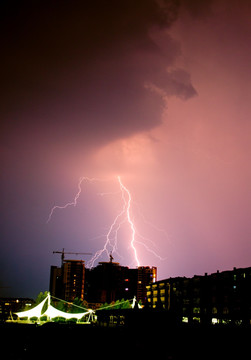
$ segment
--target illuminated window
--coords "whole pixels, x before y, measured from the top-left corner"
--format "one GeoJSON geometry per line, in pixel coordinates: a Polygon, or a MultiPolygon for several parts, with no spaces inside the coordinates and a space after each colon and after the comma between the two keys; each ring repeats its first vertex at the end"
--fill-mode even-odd
{"type": "Polygon", "coordinates": [[[200,313],[200,308],[199,307],[195,307],[194,309],[193,307],[193,313],[196,314],[200,313]]]}

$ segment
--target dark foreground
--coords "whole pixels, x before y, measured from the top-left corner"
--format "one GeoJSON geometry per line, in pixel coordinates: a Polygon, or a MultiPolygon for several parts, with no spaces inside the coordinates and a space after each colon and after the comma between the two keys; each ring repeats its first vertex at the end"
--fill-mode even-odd
{"type": "Polygon", "coordinates": [[[240,327],[206,327],[177,325],[173,326],[156,326],[149,324],[143,327],[138,324],[128,327],[101,327],[85,325],[72,325],[49,323],[42,326],[19,324],[0,324],[1,353],[8,359],[35,359],[39,357],[62,359],[70,359],[93,356],[97,359],[103,357],[112,358],[129,357],[146,359],[150,358],[173,359],[241,359],[250,358],[251,329],[240,327]]]}

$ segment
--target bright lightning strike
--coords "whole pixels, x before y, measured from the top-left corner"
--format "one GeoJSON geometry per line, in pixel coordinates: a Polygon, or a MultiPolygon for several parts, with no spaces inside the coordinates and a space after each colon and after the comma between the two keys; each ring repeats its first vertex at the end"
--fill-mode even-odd
{"type": "Polygon", "coordinates": [[[106,236],[106,240],[103,248],[97,251],[90,261],[87,263],[88,267],[93,267],[96,260],[105,252],[106,252],[109,257],[109,253],[113,253],[117,251],[117,244],[118,232],[122,224],[126,222],[129,224],[131,231],[131,239],[130,244],[133,251],[135,261],[138,267],[140,264],[137,252],[135,245],[135,239],[136,231],[135,226],[132,220],[131,213],[131,195],[129,190],[125,186],[122,182],[120,176],[117,177],[119,184],[120,188],[123,202],[123,206],[122,210],[118,213],[110,227],[108,231],[106,236]],[[112,238],[113,233],[114,237],[112,238]]]}
{"type": "Polygon", "coordinates": [[[118,179],[120,186],[121,190],[127,194],[128,199],[126,208],[126,212],[127,220],[131,228],[132,234],[130,243],[133,250],[134,256],[138,267],[140,265],[138,257],[136,248],[135,247],[135,236],[136,232],[134,224],[131,217],[131,211],[130,213],[131,207],[131,195],[129,191],[123,184],[121,181],[120,175],[119,177],[118,175],[118,179]]]}
{"type": "MultiPolygon", "coordinates": [[[[118,214],[116,215],[105,236],[106,239],[103,248],[97,251],[92,258],[88,261],[87,266],[91,268],[93,267],[95,262],[99,259],[102,254],[105,253],[109,256],[115,252],[118,253],[118,233],[124,223],[126,223],[129,225],[131,234],[130,239],[130,246],[132,250],[134,257],[135,263],[140,267],[140,263],[136,246],[135,245],[136,243],[141,245],[145,247],[145,249],[153,254],[162,261],[163,259],[157,253],[146,245],[145,242],[137,240],[136,236],[142,238],[140,239],[151,241],[137,233],[135,225],[132,216],[131,212],[132,198],[131,194],[129,190],[122,182],[120,176],[116,176],[119,184],[121,196],[123,204],[122,208],[118,214]]],[[[99,181],[103,181],[95,178],[81,177],[78,183],[78,190],[73,200],[61,206],[57,205],[53,206],[48,217],[47,223],[49,223],[56,209],[61,209],[59,210],[65,209],[70,206],[76,206],[82,191],[82,185],[83,181],[90,182],[99,181]]],[[[98,195],[107,195],[111,193],[101,193],[98,195]]]]}
{"type": "Polygon", "coordinates": [[[93,267],[96,260],[97,260],[105,251],[109,257],[109,250],[111,254],[117,250],[117,235],[121,225],[123,222],[122,218],[121,220],[119,219],[123,217],[125,210],[125,204],[124,202],[124,206],[120,213],[116,216],[108,231],[106,235],[106,240],[103,248],[97,251],[87,264],[88,267],[93,267]],[[111,237],[114,232],[114,240],[112,244],[112,239],[111,237]]]}

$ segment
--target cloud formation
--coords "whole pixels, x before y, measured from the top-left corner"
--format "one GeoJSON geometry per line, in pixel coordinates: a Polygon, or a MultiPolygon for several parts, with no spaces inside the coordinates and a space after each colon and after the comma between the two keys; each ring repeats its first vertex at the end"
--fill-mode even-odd
{"type": "Polygon", "coordinates": [[[92,139],[95,143],[104,142],[153,128],[161,123],[161,116],[166,103],[160,93],[169,96],[176,96],[187,99],[197,94],[185,70],[173,68],[174,62],[180,51],[178,43],[174,41],[166,31],[177,17],[178,7],[174,1],[157,2],[152,0],[136,1],[111,1],[73,2],[40,2],[35,6],[33,2],[26,2],[17,5],[14,9],[8,8],[3,22],[5,62],[0,66],[3,70],[3,103],[7,122],[12,119],[11,131],[7,124],[7,137],[13,135],[13,131],[27,133],[45,141],[49,139],[54,142],[67,141],[68,136],[74,136],[77,143],[84,141],[86,145],[92,139]],[[150,91],[150,87],[159,89],[159,91],[150,91]]]}
{"type": "MultiPolygon", "coordinates": [[[[48,288],[49,265],[57,263],[51,252],[64,247],[71,251],[90,251],[94,253],[102,246],[104,234],[121,205],[116,175],[120,174],[136,202],[133,215],[139,233],[167,259],[161,263],[139,243],[137,245],[141,262],[145,265],[158,265],[158,278],[189,275],[250,265],[250,137],[250,65],[251,61],[250,32],[250,2],[230,0],[143,0],[95,1],[11,1],[1,2],[1,81],[1,161],[1,233],[3,237],[0,250],[1,286],[11,285],[10,294],[29,296],[48,288]],[[99,177],[107,181],[84,186],[78,205],[56,213],[51,222],[46,225],[51,206],[71,202],[76,192],[78,180],[80,176],[99,177]],[[11,263],[15,271],[9,271],[11,263]]],[[[129,229],[120,233],[124,265],[133,265],[128,245],[129,229]]]]}

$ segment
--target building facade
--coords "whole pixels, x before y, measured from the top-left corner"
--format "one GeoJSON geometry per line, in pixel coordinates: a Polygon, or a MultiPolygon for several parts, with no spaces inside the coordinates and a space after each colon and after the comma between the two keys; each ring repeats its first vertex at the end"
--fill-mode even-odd
{"type": "Polygon", "coordinates": [[[148,303],[147,302],[147,286],[156,282],[157,278],[157,268],[155,267],[141,266],[137,268],[137,291],[136,296],[137,300],[142,302],[144,304],[148,303]]]}
{"type": "Polygon", "coordinates": [[[71,302],[72,301],[77,297],[82,300],[84,300],[84,294],[85,272],[85,265],[84,261],[80,260],[65,260],[63,266],[63,285],[64,299],[71,302]]]}
{"type": "Polygon", "coordinates": [[[50,291],[51,295],[67,301],[71,302],[77,297],[82,300],[84,300],[84,295],[85,273],[85,265],[84,261],[80,260],[64,260],[61,267],[51,266],[50,283],[50,291]]]}
{"type": "Polygon", "coordinates": [[[131,283],[129,288],[129,280],[127,272],[128,268],[120,265],[121,264],[113,262],[101,262],[94,268],[90,269],[86,269],[86,277],[85,296],[85,300],[89,303],[109,303],[117,300],[122,298],[127,299],[131,296],[129,294],[131,291],[131,283]]]}
{"type": "Polygon", "coordinates": [[[246,268],[234,269],[230,271],[217,272],[209,275],[199,276],[195,275],[193,278],[179,277],[166,279],[147,285],[147,300],[149,307],[159,309],[165,309],[174,313],[181,319],[186,322],[217,323],[226,323],[230,322],[241,323],[251,323],[251,267],[246,268]]]}
{"type": "Polygon", "coordinates": [[[16,312],[20,311],[20,310],[25,308],[29,309],[33,304],[34,306],[34,300],[30,298],[0,298],[0,322],[5,321],[12,318],[12,315],[16,312]]]}
{"type": "Polygon", "coordinates": [[[80,260],[63,260],[61,267],[51,266],[50,279],[50,292],[52,296],[71,302],[77,297],[82,300],[86,301],[94,306],[98,306],[98,304],[109,303],[123,299],[127,300],[135,298],[143,304],[147,302],[146,286],[151,283],[155,282],[157,278],[157,267],[143,266],[131,269],[116,262],[110,257],[110,262],[100,262],[96,267],[89,269],[85,267],[84,261],[80,260]]]}
{"type": "Polygon", "coordinates": [[[51,265],[50,274],[50,284],[49,289],[51,294],[56,297],[61,298],[63,295],[63,291],[62,272],[62,267],[52,266],[51,265]]]}
{"type": "Polygon", "coordinates": [[[147,301],[146,290],[146,285],[156,280],[157,274],[157,267],[140,267],[133,269],[123,266],[118,263],[110,261],[111,262],[101,262],[94,268],[90,269],[86,269],[85,298],[89,303],[109,303],[123,299],[133,299],[136,295],[137,300],[142,302],[143,304],[147,301]]]}

